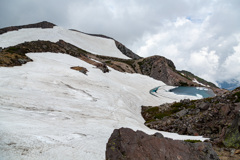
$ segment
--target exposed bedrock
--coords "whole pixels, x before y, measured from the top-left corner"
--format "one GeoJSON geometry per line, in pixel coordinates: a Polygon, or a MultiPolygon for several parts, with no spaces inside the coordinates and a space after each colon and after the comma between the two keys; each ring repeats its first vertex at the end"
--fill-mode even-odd
{"type": "Polygon", "coordinates": [[[149,135],[141,131],[134,131],[128,128],[121,128],[119,129],[115,129],[108,141],[106,149],[106,160],[165,160],[217,160],[219,159],[217,155],[213,149],[211,143],[202,142],[192,143],[178,140],[174,140],[162,137],[161,134],[149,135]]]}

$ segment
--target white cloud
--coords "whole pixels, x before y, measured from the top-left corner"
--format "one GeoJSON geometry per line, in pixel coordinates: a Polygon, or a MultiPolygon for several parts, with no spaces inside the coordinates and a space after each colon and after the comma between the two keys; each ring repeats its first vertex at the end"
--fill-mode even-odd
{"type": "Polygon", "coordinates": [[[220,81],[224,81],[225,79],[229,80],[230,79],[235,79],[239,81],[240,83],[240,35],[238,35],[238,45],[234,47],[233,46],[234,52],[234,53],[226,58],[226,59],[223,64],[221,68],[222,72],[220,73],[222,73],[222,77],[219,78],[220,81]]]}
{"type": "Polygon", "coordinates": [[[232,79],[237,79],[240,83],[240,69],[239,50],[240,40],[239,36],[240,31],[238,18],[240,19],[240,12],[237,10],[230,10],[237,6],[234,6],[226,2],[216,1],[213,6],[203,7],[203,8],[197,18],[193,16],[177,17],[176,20],[166,20],[165,23],[160,26],[157,31],[142,38],[142,40],[145,44],[137,42],[142,45],[138,48],[136,44],[134,46],[137,51],[137,53],[143,56],[147,56],[158,53],[158,54],[170,59],[175,63],[177,69],[182,70],[182,69],[190,71],[199,76],[215,83],[218,81],[228,81],[232,79]]]}

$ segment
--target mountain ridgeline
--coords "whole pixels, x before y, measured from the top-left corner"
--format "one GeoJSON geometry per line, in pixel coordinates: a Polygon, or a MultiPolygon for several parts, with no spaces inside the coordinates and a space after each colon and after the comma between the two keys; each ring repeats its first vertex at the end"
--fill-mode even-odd
{"type": "MultiPolygon", "coordinates": [[[[129,49],[121,43],[117,41],[112,38],[102,35],[96,34],[88,34],[88,35],[111,39],[115,41],[116,47],[125,55],[131,59],[124,59],[107,56],[97,55],[84,50],[62,40],[55,43],[54,42],[38,40],[38,41],[25,42],[17,45],[5,48],[4,49],[0,48],[0,53],[1,57],[0,62],[0,66],[10,67],[11,66],[21,65],[32,60],[26,56],[26,53],[33,52],[46,52],[65,53],[80,58],[88,63],[106,67],[112,68],[121,72],[137,73],[149,76],[157,80],[162,81],[168,85],[177,86],[201,86],[210,87],[217,95],[223,91],[218,88],[212,83],[204,80],[196,76],[189,72],[185,71],[178,71],[172,61],[161,56],[154,56],[143,58],[134,53],[129,49]]],[[[57,25],[44,21],[39,23],[27,25],[11,27],[0,29],[0,34],[2,34],[11,31],[27,28],[52,28],[57,25]]],[[[80,31],[72,30],[78,32],[80,31]]]]}

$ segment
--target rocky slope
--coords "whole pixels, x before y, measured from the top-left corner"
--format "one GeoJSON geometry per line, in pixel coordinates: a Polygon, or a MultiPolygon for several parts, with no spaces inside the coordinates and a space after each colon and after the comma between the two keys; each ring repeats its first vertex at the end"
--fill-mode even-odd
{"type": "MultiPolygon", "coordinates": [[[[74,56],[81,57],[89,62],[93,59],[100,61],[101,66],[104,65],[105,67],[108,66],[116,70],[123,72],[134,73],[138,73],[142,74],[147,75],[157,80],[162,81],[168,85],[179,86],[207,86],[211,88],[216,94],[222,93],[222,90],[218,88],[213,84],[209,82],[205,81],[198,77],[194,76],[189,71],[187,75],[186,72],[176,70],[174,63],[172,61],[160,56],[154,56],[143,58],[134,53],[122,44],[114,39],[117,48],[125,55],[132,59],[123,59],[104,56],[96,55],[90,53],[82,49],[75,46],[70,46],[59,45],[59,43],[48,42],[44,42],[44,45],[42,41],[32,42],[28,42],[14,46],[3,49],[0,48],[0,54],[1,58],[0,63],[1,66],[9,66],[20,65],[31,60],[24,55],[29,52],[57,52],[66,53],[74,56]],[[79,50],[84,53],[79,54],[79,50]]],[[[4,34],[3,33],[24,28],[51,28],[55,26],[55,25],[46,21],[35,24],[21,26],[11,27],[0,29],[0,33],[4,34]]],[[[103,35],[91,34],[87,34],[89,35],[112,39],[112,38],[103,35]]]]}
{"type": "Polygon", "coordinates": [[[219,147],[240,149],[240,111],[240,87],[232,91],[212,98],[207,98],[199,100],[182,100],[179,102],[152,107],[142,106],[142,114],[146,122],[145,124],[150,128],[159,130],[164,131],[176,132],[180,134],[197,135],[202,135],[206,137],[209,137],[211,142],[215,145],[219,147]]]}
{"type": "Polygon", "coordinates": [[[115,129],[108,141],[106,149],[106,160],[219,160],[219,159],[216,153],[212,148],[212,145],[209,143],[201,143],[203,142],[193,143],[185,141],[174,140],[165,138],[160,134],[158,133],[154,135],[148,135],[142,131],[138,131],[134,132],[133,130],[126,128],[121,128],[119,129],[115,129]]]}
{"type": "Polygon", "coordinates": [[[65,53],[70,55],[81,59],[88,63],[93,65],[101,69],[104,73],[109,71],[106,65],[102,63],[98,62],[95,61],[87,57],[92,54],[88,52],[77,47],[61,40],[59,41],[55,43],[48,41],[37,41],[27,42],[11,47],[6,48],[1,50],[0,55],[1,57],[0,62],[0,66],[4,66],[7,67],[21,65],[26,63],[32,60],[26,56],[26,53],[35,52],[46,52],[61,53],[65,53]]]}

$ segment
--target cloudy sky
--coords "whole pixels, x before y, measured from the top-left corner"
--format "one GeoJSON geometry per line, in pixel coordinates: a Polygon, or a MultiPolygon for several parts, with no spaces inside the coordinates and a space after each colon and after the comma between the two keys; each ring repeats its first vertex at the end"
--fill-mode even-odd
{"type": "Polygon", "coordinates": [[[93,33],[100,33],[112,37],[121,42],[136,53],[142,56],[160,55],[170,59],[174,62],[178,70],[187,70],[203,78],[213,82],[236,81],[240,82],[240,0],[172,0],[123,0],[119,1],[115,0],[0,0],[0,28],[10,26],[26,24],[38,22],[45,20],[66,28],[73,28],[84,32],[93,33]]]}

